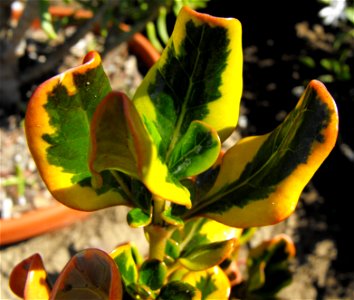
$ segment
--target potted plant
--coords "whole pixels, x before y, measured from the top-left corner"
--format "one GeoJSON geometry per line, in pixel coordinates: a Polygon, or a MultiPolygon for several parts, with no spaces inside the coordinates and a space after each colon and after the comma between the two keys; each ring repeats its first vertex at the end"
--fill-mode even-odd
{"type": "Polygon", "coordinates": [[[82,65],[52,78],[40,85],[32,97],[26,115],[26,132],[30,149],[48,189],[58,201],[77,210],[92,211],[111,206],[124,205],[131,207],[126,219],[131,226],[144,228],[149,244],[149,255],[142,258],[132,241],[119,246],[110,253],[97,249],[87,249],[75,255],[67,264],[53,285],[49,283],[40,255],[35,254],[19,264],[12,272],[9,285],[17,295],[24,298],[63,299],[93,298],[102,299],[227,299],[232,295],[238,298],[264,298],[273,296],[291,279],[287,261],[296,254],[293,243],[284,235],[275,237],[251,250],[247,261],[247,279],[240,278],[237,261],[238,248],[249,238],[250,228],[274,224],[288,217],[294,210],[302,190],[331,151],[337,138],[338,118],[335,102],[322,83],[315,80],[310,82],[296,106],[282,123],[269,134],[244,138],[224,152],[222,144],[234,130],[237,123],[242,87],[242,60],[241,25],[237,20],[213,17],[184,7],[179,13],[173,33],[159,61],[150,69],[132,99],[120,92],[113,91],[103,69],[99,54],[94,51],[87,54],[82,65]]]}

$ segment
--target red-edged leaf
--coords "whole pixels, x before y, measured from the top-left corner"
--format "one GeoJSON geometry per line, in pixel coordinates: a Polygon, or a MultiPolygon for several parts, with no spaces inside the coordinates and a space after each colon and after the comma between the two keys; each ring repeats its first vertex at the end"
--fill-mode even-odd
{"type": "Polygon", "coordinates": [[[26,300],[44,299],[49,299],[50,288],[47,282],[47,274],[44,268],[43,262],[41,256],[38,254],[34,254],[17,265],[12,271],[10,275],[9,284],[12,291],[18,296],[26,300]]]}
{"type": "Polygon", "coordinates": [[[136,178],[141,178],[142,168],[149,164],[151,157],[151,142],[143,124],[133,104],[127,96],[122,93],[112,92],[106,96],[104,100],[99,104],[94,114],[91,125],[91,139],[92,145],[90,155],[90,169],[97,176],[96,180],[102,184],[102,179],[99,173],[105,170],[117,170],[136,178]]]}
{"type": "Polygon", "coordinates": [[[122,299],[123,290],[122,286],[121,277],[117,266],[112,258],[106,253],[101,250],[95,249],[88,249],[78,253],[73,257],[62,271],[53,288],[50,300],[59,299],[98,299],[117,300],[122,299]]]}

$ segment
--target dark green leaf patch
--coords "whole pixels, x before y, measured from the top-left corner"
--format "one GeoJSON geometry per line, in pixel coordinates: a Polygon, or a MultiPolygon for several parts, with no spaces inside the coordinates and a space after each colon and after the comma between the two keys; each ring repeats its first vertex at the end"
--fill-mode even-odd
{"type": "MultiPolygon", "coordinates": [[[[109,191],[113,191],[119,193],[125,200],[130,201],[131,201],[131,197],[125,192],[113,176],[111,172],[112,171],[103,171],[99,174],[102,176],[103,182],[102,186],[98,188],[94,188],[95,192],[98,196],[104,194],[109,191]]],[[[87,177],[77,182],[81,187],[92,187],[92,178],[90,173],[90,177],[87,177]]],[[[131,180],[129,177],[124,174],[120,172],[118,172],[123,181],[127,185],[129,185],[131,180]]]]}
{"type": "Polygon", "coordinates": [[[174,146],[180,136],[186,132],[192,121],[197,120],[203,120],[209,112],[207,104],[220,98],[221,94],[219,90],[221,83],[221,77],[222,73],[225,68],[228,55],[228,46],[229,42],[226,29],[218,27],[212,27],[207,24],[196,26],[190,20],[186,25],[186,37],[181,45],[181,49],[177,52],[173,44],[168,49],[167,59],[163,66],[156,71],[155,81],[149,85],[148,92],[151,99],[155,107],[158,121],[154,124],[163,142],[159,150],[160,157],[164,160],[168,154],[169,149],[174,146]]]}
{"type": "Polygon", "coordinates": [[[162,287],[164,281],[167,274],[167,268],[165,263],[160,261],[156,259],[149,259],[144,262],[139,271],[139,283],[148,286],[151,290],[156,290],[162,287]]]}
{"type": "Polygon", "coordinates": [[[220,142],[215,132],[213,135],[213,132],[201,122],[192,122],[186,133],[182,137],[176,145],[172,152],[168,163],[168,167],[171,173],[177,178],[183,178],[195,175],[207,169],[216,159],[220,150],[220,142]]]}
{"type": "Polygon", "coordinates": [[[151,213],[147,213],[141,209],[139,208],[132,208],[134,209],[130,210],[127,216],[127,221],[129,225],[135,228],[143,227],[148,225],[150,224],[152,219],[152,215],[151,213]]]}
{"type": "Polygon", "coordinates": [[[77,92],[71,96],[67,88],[59,83],[48,96],[48,100],[45,108],[48,113],[50,119],[49,123],[56,131],[51,134],[44,134],[43,139],[51,145],[47,151],[47,158],[49,163],[61,167],[64,172],[73,173],[72,182],[76,183],[86,178],[91,176],[88,166],[88,154],[90,142],[89,128],[91,119],[98,104],[111,89],[108,79],[104,73],[102,65],[83,74],[73,74],[74,81],[77,92]]]}

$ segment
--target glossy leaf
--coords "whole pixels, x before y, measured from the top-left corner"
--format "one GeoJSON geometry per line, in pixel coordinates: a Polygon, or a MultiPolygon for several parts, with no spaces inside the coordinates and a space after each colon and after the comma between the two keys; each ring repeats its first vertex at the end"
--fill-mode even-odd
{"type": "Polygon", "coordinates": [[[205,170],[213,164],[216,159],[216,136],[212,130],[208,130],[204,123],[217,132],[222,142],[229,136],[237,124],[239,105],[242,87],[242,63],[241,26],[237,20],[233,19],[218,18],[196,12],[184,7],[178,16],[174,30],[166,48],[162,54],[161,58],[147,74],[133,97],[134,103],[154,143],[153,158],[152,163],[144,175],[144,182],[153,194],[189,208],[191,204],[189,190],[179,183],[179,179],[205,170]],[[205,155],[203,159],[195,155],[196,151],[205,155]],[[198,136],[203,133],[201,141],[207,144],[200,143],[198,136]]]}
{"type": "Polygon", "coordinates": [[[201,292],[193,286],[187,283],[179,281],[172,281],[162,287],[160,292],[157,298],[157,300],[171,300],[169,299],[178,300],[197,300],[201,299],[201,292]]]}
{"type": "Polygon", "coordinates": [[[135,209],[130,210],[127,215],[127,221],[130,226],[134,228],[144,227],[150,224],[152,220],[152,213],[145,213],[142,209],[138,208],[133,208],[135,209]]]}
{"type": "Polygon", "coordinates": [[[211,242],[216,242],[239,238],[242,232],[242,230],[240,229],[228,226],[210,219],[202,219],[202,226],[199,228],[197,233],[195,234],[196,236],[201,235],[205,235],[208,241],[211,242]]]}
{"type": "Polygon", "coordinates": [[[191,270],[195,271],[199,271],[207,269],[219,264],[226,258],[229,256],[234,249],[235,245],[235,239],[229,240],[203,245],[193,248],[191,251],[187,251],[181,254],[179,261],[182,265],[191,270]]]}
{"type": "Polygon", "coordinates": [[[137,249],[135,245],[131,243],[127,243],[120,246],[115,249],[110,255],[112,257],[119,269],[124,285],[127,286],[132,283],[136,283],[138,279],[138,264],[140,263],[141,259],[137,249]]]}
{"type": "Polygon", "coordinates": [[[168,163],[169,170],[175,178],[180,179],[196,175],[204,171],[210,167],[210,162],[214,163],[218,157],[221,147],[220,141],[216,131],[202,122],[198,121],[193,121],[190,125],[186,132],[177,143],[171,153],[168,163]]]}
{"type": "Polygon", "coordinates": [[[117,170],[138,179],[142,171],[143,166],[148,165],[151,157],[151,142],[143,124],[133,104],[125,94],[117,92],[112,92],[103,99],[97,107],[92,119],[90,132],[91,136],[90,167],[92,173],[96,175],[96,181],[100,187],[103,182],[99,173],[105,170],[117,170]]]}
{"type": "Polygon", "coordinates": [[[246,228],[269,225],[279,222],[290,215],[294,210],[303,189],[335,145],[338,131],[338,116],[335,103],[323,84],[317,81],[311,81],[296,107],[274,131],[266,135],[244,138],[224,154],[217,179],[213,187],[207,194],[186,216],[203,215],[230,226],[246,228]]]}
{"type": "Polygon", "coordinates": [[[40,174],[50,192],[60,202],[70,207],[81,210],[94,210],[114,205],[129,204],[128,200],[124,196],[109,172],[104,175],[105,179],[100,188],[93,188],[91,184],[91,174],[88,163],[88,156],[90,144],[90,122],[97,105],[111,90],[109,81],[103,70],[100,57],[97,52],[91,52],[86,55],[82,64],[48,80],[38,87],[31,98],[26,111],[25,127],[28,144],[40,174]]]}
{"type": "Polygon", "coordinates": [[[47,282],[47,274],[44,268],[43,262],[41,256],[38,254],[34,254],[17,265],[15,267],[12,271],[10,275],[9,284],[11,289],[17,296],[26,300],[43,299],[49,299],[50,293],[50,288],[47,282]]]}
{"type": "Polygon", "coordinates": [[[169,259],[174,261],[175,260],[179,257],[180,253],[180,247],[179,243],[178,243],[172,239],[168,239],[166,243],[166,246],[165,253],[168,258],[169,259]]]}
{"type": "Polygon", "coordinates": [[[191,271],[181,265],[180,265],[169,275],[168,280],[169,282],[176,281],[182,281],[183,277],[187,274],[191,272],[191,271]]]}
{"type": "Polygon", "coordinates": [[[151,289],[154,290],[161,288],[164,282],[165,278],[167,274],[167,268],[165,263],[160,261],[156,259],[149,259],[144,262],[139,270],[139,283],[145,285],[151,289]]]}
{"type": "Polygon", "coordinates": [[[65,267],[54,285],[50,299],[102,299],[117,300],[122,299],[123,291],[120,273],[114,261],[109,255],[102,251],[97,249],[87,249],[76,254],[65,267]]]}
{"type": "Polygon", "coordinates": [[[225,300],[229,299],[231,288],[229,280],[225,274],[220,267],[216,266],[215,267],[202,271],[194,272],[190,272],[185,275],[183,279],[184,282],[188,283],[197,288],[201,291],[203,300],[213,300],[211,299],[225,300]]]}
{"type": "Polygon", "coordinates": [[[188,221],[183,228],[176,230],[173,234],[171,238],[180,243],[181,251],[190,252],[195,248],[203,245],[207,245],[212,243],[225,241],[227,240],[236,239],[241,235],[242,230],[225,225],[210,219],[202,218],[192,220],[188,221]]]}
{"type": "Polygon", "coordinates": [[[125,94],[116,92],[112,92],[105,97],[98,106],[92,119],[90,132],[91,136],[90,167],[95,179],[95,185],[100,187],[103,181],[101,174],[102,171],[112,170],[124,173],[136,179],[130,182],[130,187],[126,186],[126,188],[121,191],[131,198],[133,203],[138,207],[131,210],[128,214],[127,219],[129,224],[133,227],[140,227],[148,225],[151,221],[151,204],[147,196],[151,196],[142,185],[137,182],[140,177],[141,179],[142,169],[148,165],[151,157],[150,153],[151,143],[143,124],[133,104],[125,94]]]}
{"type": "MultiPolygon", "coordinates": [[[[200,270],[209,268],[219,263],[228,256],[235,247],[237,239],[240,235],[242,231],[241,229],[233,228],[209,219],[203,218],[198,218],[187,222],[184,226],[175,230],[171,237],[170,242],[178,245],[179,260],[181,264],[190,269],[195,270],[200,270]]],[[[173,256],[176,260],[177,256],[173,256]]]]}
{"type": "Polygon", "coordinates": [[[184,223],[182,218],[179,217],[172,214],[172,210],[171,207],[170,207],[163,212],[161,216],[166,223],[176,226],[183,226],[184,223]]]}

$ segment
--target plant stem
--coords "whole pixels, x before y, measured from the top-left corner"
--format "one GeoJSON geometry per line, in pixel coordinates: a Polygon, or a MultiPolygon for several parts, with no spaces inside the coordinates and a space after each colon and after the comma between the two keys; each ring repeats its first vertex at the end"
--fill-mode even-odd
{"type": "Polygon", "coordinates": [[[157,259],[163,261],[165,253],[166,243],[172,232],[171,228],[168,228],[165,223],[161,216],[165,208],[165,200],[159,198],[153,195],[153,210],[152,223],[144,229],[148,235],[149,239],[149,259],[157,259]]]}
{"type": "Polygon", "coordinates": [[[159,225],[157,225],[151,224],[145,228],[146,233],[148,234],[149,240],[149,258],[152,259],[157,259],[161,261],[165,260],[164,259],[165,253],[166,243],[172,232],[173,231],[167,228],[168,227],[163,227],[159,225]]]}
{"type": "Polygon", "coordinates": [[[163,220],[161,216],[165,209],[165,200],[159,198],[155,196],[153,196],[153,219],[152,221],[154,225],[158,225],[163,226],[164,221],[163,220]]]}

